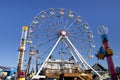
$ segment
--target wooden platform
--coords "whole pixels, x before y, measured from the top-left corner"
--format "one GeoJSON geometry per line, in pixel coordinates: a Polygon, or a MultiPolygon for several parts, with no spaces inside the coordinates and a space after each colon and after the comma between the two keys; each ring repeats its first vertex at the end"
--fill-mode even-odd
{"type": "Polygon", "coordinates": [[[78,77],[80,75],[77,73],[64,73],[63,76],[66,77],[78,77]]]}
{"type": "Polygon", "coordinates": [[[80,79],[81,80],[92,80],[92,75],[91,74],[87,74],[73,73],[62,73],[64,74],[56,73],[47,73],[44,75],[48,78],[54,78],[58,80],[62,77],[66,79],[67,78],[74,78],[74,80],[80,79]]]}
{"type": "Polygon", "coordinates": [[[59,79],[61,74],[57,73],[47,73],[44,75],[48,78],[52,78],[59,79]]]}

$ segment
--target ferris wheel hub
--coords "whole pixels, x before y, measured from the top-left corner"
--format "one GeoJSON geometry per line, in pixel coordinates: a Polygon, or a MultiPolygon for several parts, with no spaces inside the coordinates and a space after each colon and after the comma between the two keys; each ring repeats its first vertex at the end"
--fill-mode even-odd
{"type": "Polygon", "coordinates": [[[66,36],[67,34],[68,33],[64,30],[63,29],[60,33],[61,36],[66,36]]]}

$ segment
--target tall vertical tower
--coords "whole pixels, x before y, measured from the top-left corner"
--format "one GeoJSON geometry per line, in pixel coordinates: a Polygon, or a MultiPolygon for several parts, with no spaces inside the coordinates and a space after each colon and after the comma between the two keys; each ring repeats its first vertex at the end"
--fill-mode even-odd
{"type": "MultiPolygon", "coordinates": [[[[26,40],[28,28],[27,26],[23,26],[22,29],[22,33],[20,45],[19,50],[18,62],[17,67],[17,76],[18,80],[19,80],[19,77],[22,72],[22,76],[22,77],[26,77],[23,75],[25,75],[24,71],[22,71],[22,67],[23,63],[24,55],[25,50],[26,40]]],[[[25,79],[20,79],[23,80],[25,79]]]]}
{"type": "Polygon", "coordinates": [[[98,31],[100,35],[102,40],[102,46],[103,48],[101,48],[102,50],[100,52],[103,52],[104,54],[101,53],[98,53],[98,55],[102,54],[101,56],[104,55],[103,57],[100,57],[100,56],[98,58],[100,57],[101,58],[103,59],[103,57],[106,57],[107,63],[108,63],[109,73],[111,77],[111,80],[119,80],[117,79],[117,76],[115,71],[114,64],[112,59],[113,52],[112,49],[111,50],[108,43],[108,38],[107,38],[108,29],[105,27],[103,26],[98,27],[98,31]],[[103,49],[105,49],[103,50],[103,49]],[[104,51],[104,52],[103,51],[104,51]]]}

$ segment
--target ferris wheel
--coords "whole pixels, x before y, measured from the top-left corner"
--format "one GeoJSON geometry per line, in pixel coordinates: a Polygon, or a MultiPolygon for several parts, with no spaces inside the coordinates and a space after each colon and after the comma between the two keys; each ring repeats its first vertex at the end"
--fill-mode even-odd
{"type": "MultiPolygon", "coordinates": [[[[84,68],[85,69],[91,68],[89,64],[86,61],[86,59],[91,58],[93,57],[92,52],[92,48],[96,47],[95,46],[94,44],[93,35],[91,30],[89,27],[88,23],[77,13],[71,10],[62,8],[56,9],[50,8],[50,9],[43,11],[42,11],[36,16],[35,16],[33,21],[29,27],[28,37],[27,38],[27,42],[29,45],[30,50],[31,54],[37,53],[38,56],[39,54],[39,59],[38,61],[39,65],[39,69],[37,73],[37,76],[49,60],[57,60],[66,61],[64,60],[74,61],[80,68],[80,69],[84,68]]],[[[93,68],[92,70],[94,70],[93,68]]]]}

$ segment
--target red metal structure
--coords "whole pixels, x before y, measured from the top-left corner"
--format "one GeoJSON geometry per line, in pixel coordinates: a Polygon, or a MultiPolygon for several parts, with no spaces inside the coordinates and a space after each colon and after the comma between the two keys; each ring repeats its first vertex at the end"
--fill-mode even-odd
{"type": "Polygon", "coordinates": [[[105,56],[107,61],[108,64],[109,72],[111,79],[112,80],[118,80],[117,77],[116,70],[115,72],[114,64],[112,58],[113,53],[112,49],[110,49],[108,42],[107,34],[108,30],[106,27],[102,26],[101,26],[97,29],[100,29],[98,31],[101,36],[102,40],[102,47],[104,48],[101,48],[105,50],[100,50],[98,53],[97,57],[100,59],[104,59],[105,56]]]}

